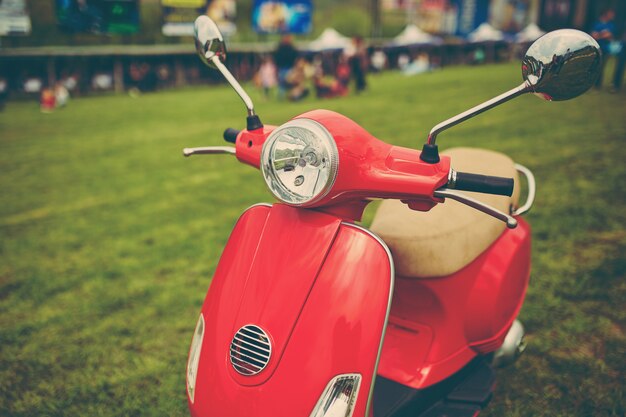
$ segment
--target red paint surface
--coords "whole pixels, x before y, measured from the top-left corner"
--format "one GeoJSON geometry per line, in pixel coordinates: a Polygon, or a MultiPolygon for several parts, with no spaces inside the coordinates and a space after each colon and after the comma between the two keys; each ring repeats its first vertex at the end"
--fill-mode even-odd
{"type": "Polygon", "coordinates": [[[387,309],[391,282],[391,267],[385,250],[375,239],[361,230],[341,224],[338,218],[310,210],[295,209],[284,205],[275,205],[271,207],[254,207],[243,214],[236,226],[224,251],[202,309],[206,327],[196,384],[195,402],[189,404],[193,416],[247,417],[252,416],[308,416],[330,379],[339,374],[358,373],[363,376],[354,415],[364,415],[387,309]],[[272,340],[274,352],[267,368],[256,376],[245,377],[236,373],[229,364],[229,350],[231,339],[238,328],[251,322],[264,329],[272,340]]]}
{"type": "Polygon", "coordinates": [[[518,218],[519,226],[515,229],[507,229],[500,238],[473,262],[458,272],[446,277],[423,279],[397,277],[391,314],[378,373],[387,378],[415,388],[424,388],[439,382],[458,371],[477,354],[491,352],[501,345],[508,330],[522,305],[530,274],[530,228],[523,219],[518,218]]]}

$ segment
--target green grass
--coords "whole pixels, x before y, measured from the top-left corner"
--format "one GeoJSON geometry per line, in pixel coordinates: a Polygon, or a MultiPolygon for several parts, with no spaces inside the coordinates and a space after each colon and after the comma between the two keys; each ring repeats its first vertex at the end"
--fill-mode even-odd
{"type": "MultiPolygon", "coordinates": [[[[68,108],[53,114],[41,114],[35,102],[10,103],[0,117],[0,416],[32,416],[187,415],[184,377],[188,345],[209,280],[234,222],[246,207],[258,201],[272,201],[258,172],[227,156],[181,157],[183,146],[220,145],[223,128],[243,126],[243,106],[227,87],[206,87],[145,95],[135,100],[127,96],[87,98],[71,102],[68,108]]],[[[521,318],[528,330],[529,348],[517,364],[499,373],[499,385],[487,416],[623,416],[626,412],[624,389],[626,359],[626,95],[593,92],[570,102],[548,103],[527,95],[439,136],[440,147],[467,145],[501,150],[535,171],[539,193],[529,218],[534,230],[533,276],[521,318]]],[[[363,95],[321,102],[312,99],[296,104],[265,102],[254,92],[259,112],[266,123],[279,124],[304,111],[322,106],[344,113],[380,138],[402,146],[420,147],[431,125],[520,83],[519,66],[503,65],[451,69],[412,78],[389,74],[370,78],[371,88],[363,95]]],[[[368,210],[365,222],[370,221],[373,210],[368,210]]]]}

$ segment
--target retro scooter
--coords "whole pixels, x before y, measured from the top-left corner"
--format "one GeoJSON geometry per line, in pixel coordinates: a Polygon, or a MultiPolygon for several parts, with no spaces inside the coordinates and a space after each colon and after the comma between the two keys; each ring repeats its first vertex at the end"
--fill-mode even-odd
{"type": "Polygon", "coordinates": [[[196,326],[189,353],[186,379],[189,408],[193,416],[231,417],[476,416],[490,400],[494,384],[494,366],[510,363],[524,350],[523,327],[517,320],[530,276],[530,227],[520,216],[531,207],[536,189],[532,172],[501,154],[480,149],[458,148],[439,154],[435,139],[443,131],[524,93],[533,93],[546,100],[567,100],[583,93],[595,82],[602,59],[598,45],[589,35],[571,29],[548,33],[531,45],[522,63],[522,85],[433,127],[421,152],[380,142],[351,119],[331,111],[317,110],[302,114],[279,126],[265,126],[255,112],[252,101],[224,65],[226,45],[215,23],[205,16],[196,19],[196,43],[201,59],[222,73],[244,102],[248,112],[246,130],[226,129],[223,137],[235,147],[186,148],[183,155],[232,154],[241,162],[259,169],[278,204],[256,204],[245,211],[235,225],[218,264],[196,326]],[[371,199],[384,199],[369,230],[357,224],[371,199]],[[528,190],[525,204],[519,204],[518,175],[525,176],[528,190]]]}

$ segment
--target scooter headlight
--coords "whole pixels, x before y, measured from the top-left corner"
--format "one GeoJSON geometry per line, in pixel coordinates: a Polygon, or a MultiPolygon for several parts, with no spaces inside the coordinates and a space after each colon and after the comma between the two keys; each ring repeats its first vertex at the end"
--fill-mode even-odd
{"type": "Polygon", "coordinates": [[[204,315],[200,314],[191,343],[188,360],[187,369],[187,391],[192,404],[194,401],[195,387],[197,374],[203,339],[205,327],[203,316],[204,315]]]}
{"type": "Polygon", "coordinates": [[[261,168],[267,185],[276,198],[290,205],[303,206],[310,206],[324,197],[331,189],[336,179],[338,168],[338,153],[336,144],[333,137],[324,126],[310,119],[294,119],[273,131],[263,145],[261,161],[261,168]]]}
{"type": "Polygon", "coordinates": [[[335,377],[329,382],[309,417],[352,417],[359,390],[361,379],[361,374],[343,374],[335,377]]]}

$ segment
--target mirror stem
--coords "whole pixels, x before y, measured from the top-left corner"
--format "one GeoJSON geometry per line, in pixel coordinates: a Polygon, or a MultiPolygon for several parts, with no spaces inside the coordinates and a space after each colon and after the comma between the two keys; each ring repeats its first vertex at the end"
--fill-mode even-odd
{"type": "Polygon", "coordinates": [[[488,110],[530,91],[529,87],[525,82],[518,86],[502,94],[476,106],[464,112],[457,115],[438,124],[432,128],[429,134],[427,142],[428,145],[435,145],[436,138],[439,133],[459,124],[488,110]]]}
{"type": "Polygon", "coordinates": [[[436,140],[437,136],[441,132],[459,124],[490,109],[506,102],[520,95],[531,91],[530,85],[525,82],[519,86],[474,107],[468,110],[438,124],[431,129],[427,141],[423,146],[420,158],[423,162],[434,164],[440,161],[436,140]]]}
{"type": "Polygon", "coordinates": [[[227,68],[220,60],[216,54],[214,54],[210,57],[207,57],[223,75],[235,91],[240,97],[244,103],[247,109],[248,117],[256,116],[254,110],[254,108],[252,100],[234,77],[227,68]]]}

